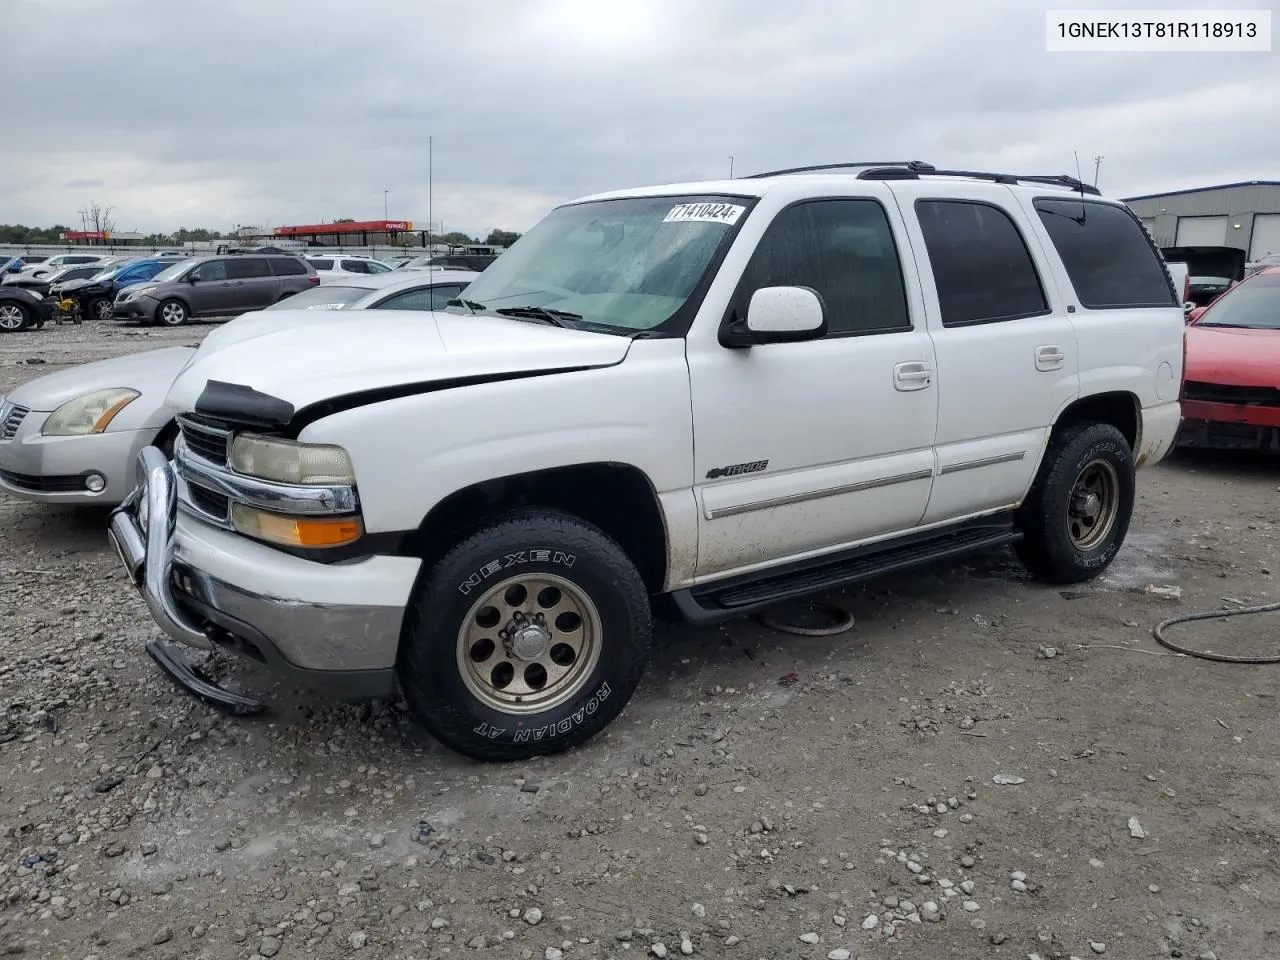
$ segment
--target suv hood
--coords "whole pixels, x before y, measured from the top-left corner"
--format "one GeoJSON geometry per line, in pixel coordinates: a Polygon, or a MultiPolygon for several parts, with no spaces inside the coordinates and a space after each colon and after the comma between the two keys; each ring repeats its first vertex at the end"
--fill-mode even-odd
{"type": "Polygon", "coordinates": [[[1162,253],[1166,261],[1186,263],[1191,277],[1220,277],[1235,281],[1243,279],[1245,275],[1246,252],[1234,247],[1217,246],[1161,247],[1162,253]]]}
{"type": "Polygon", "coordinates": [[[302,309],[245,314],[207,337],[173,385],[166,404],[181,410],[192,410],[209,380],[241,385],[287,402],[296,411],[323,400],[368,391],[461,378],[491,377],[535,371],[609,366],[622,362],[632,342],[628,337],[567,329],[513,319],[415,311],[317,311],[302,309]]]}

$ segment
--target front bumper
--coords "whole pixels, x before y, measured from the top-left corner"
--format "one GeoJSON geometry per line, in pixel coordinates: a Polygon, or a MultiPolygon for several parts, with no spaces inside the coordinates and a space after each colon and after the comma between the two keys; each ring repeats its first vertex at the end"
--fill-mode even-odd
{"type": "Polygon", "coordinates": [[[348,699],[389,696],[395,691],[395,668],[403,616],[421,563],[416,558],[378,556],[354,563],[321,564],[297,558],[195,519],[179,509],[178,493],[182,480],[156,447],[146,447],[138,457],[138,487],[112,515],[108,535],[133,583],[141,592],[156,623],[174,640],[203,650],[218,647],[261,663],[294,681],[348,699]]]}
{"type": "Polygon", "coordinates": [[[1180,447],[1228,450],[1255,450],[1280,452],[1280,407],[1243,403],[1226,403],[1186,399],[1182,403],[1183,423],[1177,440],[1180,447]]]}
{"type": "Polygon", "coordinates": [[[47,437],[39,432],[49,413],[32,411],[24,415],[11,440],[0,439],[0,491],[19,498],[42,503],[80,505],[112,505],[120,503],[129,493],[135,481],[134,466],[139,451],[154,440],[156,430],[112,431],[92,435],[47,437]],[[95,475],[106,484],[96,493],[89,489],[88,482],[95,475]]]}
{"type": "Polygon", "coordinates": [[[154,299],[145,296],[133,300],[117,299],[112,303],[112,320],[153,320],[158,303],[154,299]]]}

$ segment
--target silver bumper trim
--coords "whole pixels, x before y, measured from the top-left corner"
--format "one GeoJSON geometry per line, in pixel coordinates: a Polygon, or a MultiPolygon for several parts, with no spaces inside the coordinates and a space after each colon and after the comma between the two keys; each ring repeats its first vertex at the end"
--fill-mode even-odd
{"type": "Polygon", "coordinates": [[[173,640],[202,649],[212,649],[213,644],[203,629],[183,612],[175,600],[172,583],[176,513],[176,491],[172,466],[156,446],[147,446],[139,453],[137,463],[138,483],[135,489],[111,515],[108,528],[108,538],[123,562],[132,582],[140,590],[154,620],[173,640]],[[145,503],[147,523],[145,532],[138,521],[138,511],[145,503]]]}

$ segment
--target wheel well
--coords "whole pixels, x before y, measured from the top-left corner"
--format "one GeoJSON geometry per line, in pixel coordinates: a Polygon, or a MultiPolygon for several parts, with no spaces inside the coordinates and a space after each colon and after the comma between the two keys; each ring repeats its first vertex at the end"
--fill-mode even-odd
{"type": "Polygon", "coordinates": [[[157,431],[154,439],[152,445],[163,449],[166,442],[176,440],[178,433],[178,425],[176,419],[170,421],[164,425],[157,431]]]}
{"type": "Polygon", "coordinates": [[[1059,415],[1053,429],[1055,435],[1071,425],[1087,422],[1098,422],[1112,424],[1124,435],[1132,450],[1137,451],[1140,435],[1139,399],[1129,392],[1118,391],[1082,397],[1071,404],[1059,415]]]}
{"type": "Polygon", "coordinates": [[[442,555],[486,521],[517,507],[542,507],[564,511],[596,526],[614,539],[633,561],[651,593],[661,590],[666,577],[667,549],[665,526],[655,493],[643,472],[629,465],[616,463],[593,463],[515,475],[476,484],[450,494],[430,511],[405,547],[425,560],[423,570],[429,569],[442,555]]]}

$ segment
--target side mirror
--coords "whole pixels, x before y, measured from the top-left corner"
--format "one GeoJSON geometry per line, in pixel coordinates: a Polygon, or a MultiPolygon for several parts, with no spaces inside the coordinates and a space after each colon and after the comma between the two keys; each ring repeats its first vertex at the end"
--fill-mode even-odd
{"type": "Polygon", "coordinates": [[[1193,304],[1188,304],[1192,309],[1189,310],[1186,315],[1186,319],[1188,323],[1196,321],[1204,313],[1207,308],[1205,307],[1198,307],[1193,304]]]}
{"type": "Polygon", "coordinates": [[[806,287],[779,286],[758,289],[752,296],[748,306],[746,319],[733,321],[720,337],[721,345],[737,348],[769,343],[794,342],[818,339],[826,335],[828,329],[824,303],[815,290],[806,287]]]}
{"type": "Polygon", "coordinates": [[[193,284],[199,282],[200,278],[195,271],[194,271],[185,277],[186,282],[193,284]]]}

